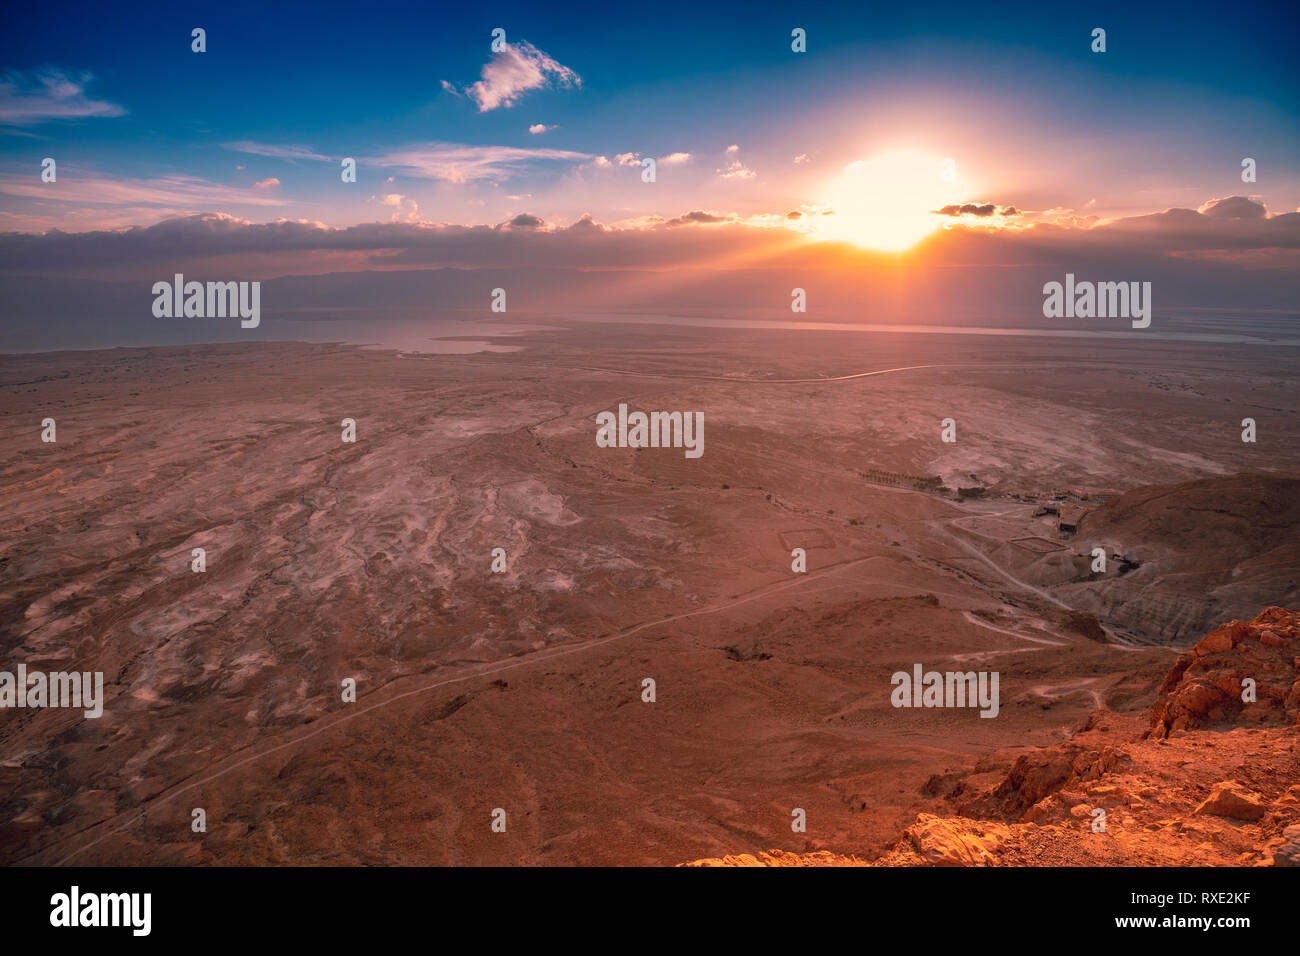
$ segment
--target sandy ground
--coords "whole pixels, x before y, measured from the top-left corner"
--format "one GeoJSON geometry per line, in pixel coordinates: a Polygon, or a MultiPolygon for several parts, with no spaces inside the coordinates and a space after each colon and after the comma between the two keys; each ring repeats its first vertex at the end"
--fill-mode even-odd
{"type": "Polygon", "coordinates": [[[1248,474],[1300,472],[1294,349],[943,337],[574,326],[520,337],[514,354],[408,355],[338,346],[265,343],[0,357],[1,434],[11,452],[1,473],[0,636],[3,666],[104,671],[108,701],[99,721],[57,709],[0,712],[0,859],[10,863],[666,863],[771,848],[864,854],[885,849],[932,800],[922,789],[932,775],[975,766],[984,752],[1063,740],[1101,704],[1123,714],[1145,709],[1178,644],[1268,603],[1295,606],[1298,555],[1289,550],[1246,568],[1253,512],[1225,529],[1157,533],[1095,495],[1170,484],[1233,509],[1260,498],[1248,474]],[[890,674],[913,666],[998,668],[1002,711],[893,709],[890,674]],[[623,402],[635,409],[703,411],[706,453],[597,448],[595,415],[623,402]],[[1088,573],[1089,521],[1105,547],[1145,561],[1124,577],[1088,573]],[[982,499],[887,486],[863,476],[874,471],[940,478],[946,487],[982,487],[982,499]],[[1062,537],[1040,505],[1069,488],[1088,515],[1078,536],[1062,537]],[[1258,420],[1259,442],[1240,442],[1244,416],[1258,420]],[[794,546],[808,549],[808,573],[791,573],[794,546]],[[57,419],[58,443],[39,441],[43,418],[57,419]],[[1101,639],[1073,609],[1095,614],[1110,637],[1101,639]],[[792,809],[807,810],[808,833],[790,831],[792,809]],[[357,443],[340,441],[342,418],[357,420],[357,443]],[[194,547],[207,549],[207,572],[189,570],[194,547]],[[493,548],[506,549],[508,572],[491,573],[493,548]],[[957,443],[939,441],[943,418],[956,420],[957,443]],[[342,679],[357,680],[358,701],[341,701],[342,679]],[[208,832],[191,832],[191,810],[202,807],[208,832]],[[493,809],[506,810],[507,832],[491,831],[493,809]],[[656,702],[641,701],[642,679],[656,681],[656,702]],[[1179,585],[1190,567],[1214,581],[1179,585]]]}

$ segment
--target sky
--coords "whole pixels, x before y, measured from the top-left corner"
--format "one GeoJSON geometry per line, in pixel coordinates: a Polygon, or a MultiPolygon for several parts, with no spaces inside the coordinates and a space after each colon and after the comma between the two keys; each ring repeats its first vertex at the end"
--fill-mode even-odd
{"type": "MultiPolygon", "coordinates": [[[[144,275],[180,255],[263,276],[367,268],[548,266],[582,268],[786,267],[925,252],[939,261],[1026,262],[1045,249],[1124,258],[1136,240],[1148,255],[1229,263],[1259,274],[1294,271],[1300,232],[1300,85],[1294,48],[1300,18],[1295,3],[1086,4],[919,4],[610,3],[437,5],[428,3],[267,5],[236,0],[219,4],[61,4],[57,15],[37,5],[12,5],[0,46],[0,272],[144,275]],[[342,159],[356,159],[356,182],[341,180],[342,159]],[[196,26],[205,30],[206,52],[191,50],[196,26]],[[806,34],[806,53],[791,49],[796,27],[806,34]],[[41,179],[46,157],[56,161],[56,181],[41,179]],[[1093,51],[1095,28],[1105,29],[1106,52],[1093,51]],[[1255,160],[1255,181],[1241,179],[1245,158],[1255,160]],[[654,181],[643,181],[645,159],[655,160],[654,181]],[[504,30],[505,49],[491,49],[497,28],[504,30]]],[[[1270,303],[1295,289],[1280,278],[1270,303]]]]}

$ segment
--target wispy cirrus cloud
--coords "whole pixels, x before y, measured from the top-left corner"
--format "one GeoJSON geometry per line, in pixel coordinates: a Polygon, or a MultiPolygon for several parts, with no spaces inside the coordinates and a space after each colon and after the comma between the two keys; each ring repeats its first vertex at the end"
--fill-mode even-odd
{"type": "Polygon", "coordinates": [[[94,79],[91,73],[83,72],[72,75],[62,70],[51,69],[32,74],[10,71],[0,76],[0,125],[13,126],[27,126],[51,121],[98,117],[116,117],[126,114],[125,108],[107,101],[93,99],[86,95],[86,86],[94,79]]]}
{"type": "Polygon", "coordinates": [[[480,112],[513,106],[523,94],[537,89],[581,86],[581,76],[526,41],[520,41],[507,45],[495,53],[482,70],[480,79],[461,90],[447,80],[442,81],[443,89],[458,95],[465,95],[475,102],[480,112]]]}
{"type": "Polygon", "coordinates": [[[201,209],[224,206],[282,206],[282,200],[266,194],[265,187],[254,192],[241,186],[228,186],[191,176],[163,176],[151,179],[131,179],[110,177],[69,166],[60,166],[57,189],[33,176],[14,173],[0,174],[0,194],[26,199],[39,199],[46,203],[80,204],[84,206],[178,209],[201,209]]]}
{"type": "MultiPolygon", "coordinates": [[[[453,143],[431,142],[400,147],[378,156],[360,159],[361,163],[384,168],[399,168],[418,177],[461,183],[502,179],[522,173],[539,164],[559,162],[581,163],[594,159],[590,154],[560,149],[495,146],[476,146],[453,143]]],[[[332,157],[325,156],[305,145],[281,145],[242,141],[223,144],[225,148],[249,154],[290,160],[333,161],[332,157]]]]}
{"type": "Polygon", "coordinates": [[[240,141],[222,144],[223,148],[252,155],[291,160],[331,161],[332,157],[325,156],[306,146],[298,145],[286,145],[266,144],[250,141],[240,141]]]}
{"type": "Polygon", "coordinates": [[[594,158],[588,154],[560,149],[495,146],[474,146],[446,143],[429,143],[411,146],[361,161],[382,167],[403,169],[416,176],[453,182],[466,182],[505,179],[523,172],[539,164],[560,162],[565,163],[585,162],[594,158]]]}

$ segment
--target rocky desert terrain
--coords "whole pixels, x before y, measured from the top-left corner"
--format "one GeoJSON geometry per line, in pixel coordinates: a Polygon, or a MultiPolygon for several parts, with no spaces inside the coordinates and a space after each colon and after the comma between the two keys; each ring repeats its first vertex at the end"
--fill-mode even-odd
{"type": "Polygon", "coordinates": [[[0,357],[0,435],[10,451],[0,472],[0,667],[104,672],[105,715],[36,708],[0,712],[0,861],[11,864],[674,864],[695,860],[1061,863],[1260,863],[1289,858],[1287,828],[1296,824],[1295,619],[1277,608],[1300,608],[1300,423],[1293,349],[1167,341],[1059,341],[1031,336],[926,335],[596,325],[576,321],[503,339],[519,351],[436,354],[276,342],[54,353],[0,357]],[[619,406],[704,413],[704,455],[693,460],[675,448],[598,448],[595,415],[619,406]],[[969,708],[896,709],[890,676],[914,667],[999,672],[1000,708],[992,720],[969,708]],[[1257,679],[1259,704],[1233,706],[1239,675],[1257,679]],[[1242,418],[1258,420],[1258,442],[1242,443],[1242,418]],[[1105,834],[1091,831],[1093,807],[1107,810],[1105,834]],[[40,441],[45,418],[57,420],[57,442],[40,441]],[[806,550],[807,572],[792,570],[793,549],[806,550]],[[344,418],[356,421],[356,442],[342,441],[344,418]]]}
{"type": "Polygon", "coordinates": [[[700,866],[944,865],[948,866],[1251,865],[1300,867],[1300,657],[1300,613],[1273,607],[1248,622],[1235,621],[1218,628],[1180,656],[1159,689],[1149,718],[1124,717],[1100,707],[1068,741],[1014,756],[990,754],[967,772],[936,775],[923,789],[939,798],[949,814],[921,813],[892,849],[870,861],[825,851],[805,854],[777,851],[695,861],[700,866]],[[1256,682],[1256,700],[1242,703],[1243,680],[1256,682]]]}

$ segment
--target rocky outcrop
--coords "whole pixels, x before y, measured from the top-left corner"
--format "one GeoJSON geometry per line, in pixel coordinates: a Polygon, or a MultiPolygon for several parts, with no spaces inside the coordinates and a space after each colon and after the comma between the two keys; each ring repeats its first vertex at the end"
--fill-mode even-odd
{"type": "MultiPolygon", "coordinates": [[[[1067,742],[1001,757],[1006,772],[981,786],[975,781],[1000,759],[989,754],[962,780],[933,778],[922,791],[924,799],[949,803],[952,816],[922,811],[893,847],[870,864],[888,866],[1127,865],[1251,865],[1300,866],[1300,737],[1296,704],[1300,703],[1299,613],[1271,606],[1249,622],[1234,621],[1214,630],[1175,663],[1160,687],[1148,716],[1125,716],[1101,709],[1067,742]],[[1245,680],[1254,681],[1254,699],[1242,699],[1245,680]]],[[[777,853],[700,862],[709,865],[840,865],[837,855],[777,853]]]]}
{"type": "Polygon", "coordinates": [[[1060,747],[1023,755],[1018,758],[1007,776],[992,792],[994,806],[1005,812],[1017,815],[1056,791],[1070,781],[1094,780],[1127,759],[1127,753],[1110,745],[1100,748],[1067,744],[1060,747]]]}
{"type": "Polygon", "coordinates": [[[1182,654],[1157,694],[1150,733],[1160,739],[1173,731],[1207,727],[1223,722],[1262,725],[1295,725],[1300,715],[1300,613],[1270,606],[1251,622],[1231,621],[1208,634],[1188,653],[1182,654]]]}
{"type": "Polygon", "coordinates": [[[878,865],[999,866],[998,852],[1002,845],[1013,837],[1012,829],[1004,824],[958,818],[943,818],[930,814],[921,814],[915,823],[905,831],[904,838],[893,851],[880,861],[878,865]]]}

